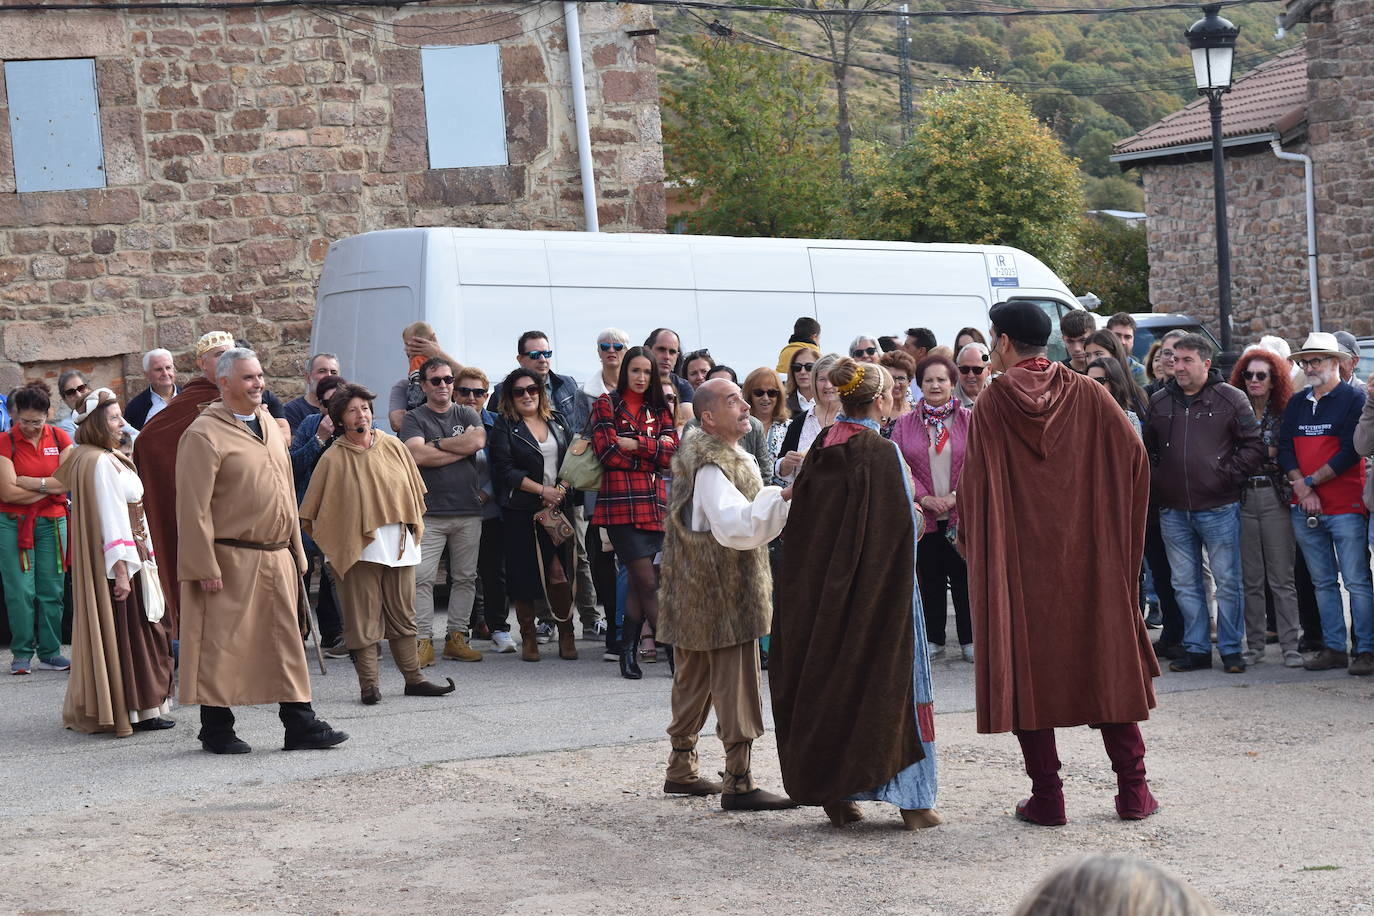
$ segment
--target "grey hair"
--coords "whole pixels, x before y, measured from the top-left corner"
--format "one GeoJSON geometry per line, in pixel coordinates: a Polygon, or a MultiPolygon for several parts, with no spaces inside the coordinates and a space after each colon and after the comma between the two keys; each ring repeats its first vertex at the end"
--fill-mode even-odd
{"type": "MultiPolygon", "coordinates": [[[[830,384],[829,372],[839,360],[846,357],[840,354],[835,353],[831,353],[823,356],[818,360],[813,368],[812,375],[813,379],[824,379],[830,384]]],[[[819,389],[813,389],[813,393],[819,398],[819,389]]],[[[838,393],[836,396],[838,401],[838,393]]]]}
{"type": "Polygon", "coordinates": [[[625,331],[615,327],[608,327],[599,332],[597,336],[597,343],[606,342],[619,342],[628,346],[630,342],[629,336],[625,331]]]}
{"type": "Polygon", "coordinates": [[[153,358],[163,356],[172,359],[172,354],[166,348],[155,348],[145,353],[142,359],[142,368],[145,373],[148,372],[150,363],[153,358]]]}
{"type": "Polygon", "coordinates": [[[66,382],[73,377],[80,377],[84,383],[90,381],[83,372],[75,369],[69,369],[64,371],[59,375],[58,382],[58,389],[60,394],[66,386],[66,382]]]}
{"type": "Polygon", "coordinates": [[[235,363],[242,360],[257,359],[257,354],[251,349],[235,347],[225,351],[217,358],[215,366],[215,381],[228,377],[235,363]]]}
{"type": "Polygon", "coordinates": [[[861,341],[871,341],[877,347],[877,338],[866,334],[861,334],[852,340],[847,349],[847,353],[852,354],[861,341]]]}
{"type": "Polygon", "coordinates": [[[313,371],[314,365],[317,360],[323,358],[333,359],[336,363],[340,361],[336,354],[328,352],[319,352],[311,356],[307,361],[305,371],[306,376],[313,371]]]}
{"type": "Polygon", "coordinates": [[[1020,901],[1012,916],[1117,916],[1148,913],[1157,916],[1208,916],[1217,912],[1210,902],[1183,881],[1155,865],[1127,857],[1096,854],[1085,856],[1057,867],[1020,901]]]}
{"type": "Polygon", "coordinates": [[[990,349],[984,344],[974,341],[965,345],[959,352],[956,358],[956,363],[967,352],[971,350],[979,353],[982,357],[984,362],[989,361],[990,355],[990,349]]]}

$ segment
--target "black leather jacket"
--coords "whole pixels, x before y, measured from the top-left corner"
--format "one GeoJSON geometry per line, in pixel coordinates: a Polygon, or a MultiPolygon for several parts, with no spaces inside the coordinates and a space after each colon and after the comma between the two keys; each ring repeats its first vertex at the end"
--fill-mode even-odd
{"type": "Polygon", "coordinates": [[[1175,380],[1170,380],[1152,395],[1143,425],[1143,438],[1152,466],[1152,495],[1161,508],[1195,511],[1214,509],[1240,500],[1245,478],[1261,472],[1267,456],[1259,426],[1246,395],[1224,381],[1215,368],[1190,404],[1175,380]]]}

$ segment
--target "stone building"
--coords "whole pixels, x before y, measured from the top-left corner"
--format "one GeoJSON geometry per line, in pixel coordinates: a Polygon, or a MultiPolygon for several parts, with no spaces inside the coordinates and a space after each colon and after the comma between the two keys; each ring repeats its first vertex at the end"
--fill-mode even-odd
{"type": "MultiPolygon", "coordinates": [[[[1317,240],[1318,289],[1322,327],[1374,334],[1374,132],[1369,129],[1374,109],[1374,0],[1289,0],[1284,25],[1308,24],[1302,42],[1236,79],[1223,104],[1226,183],[1233,280],[1233,329],[1239,345],[1271,332],[1299,342],[1312,327],[1308,271],[1304,165],[1276,158],[1270,144],[1277,140],[1285,151],[1309,155],[1313,161],[1317,240]]],[[[1200,99],[1116,145],[1113,157],[1124,168],[1137,167],[1144,185],[1150,257],[1150,294],[1155,310],[1191,312],[1215,327],[1217,295],[1210,124],[1205,99],[1200,99]]]]}
{"type": "MultiPolygon", "coordinates": [[[[343,7],[289,6],[211,10],[172,1],[162,11],[4,11],[17,0],[0,0],[0,77],[0,361],[0,390],[69,365],[85,369],[102,383],[141,389],[140,353],[158,345],[174,352],[180,370],[190,369],[189,347],[204,330],[228,329],[265,352],[265,368],[285,396],[295,396],[308,337],[320,264],[331,241],[353,233],[404,226],[452,225],[531,229],[580,229],[584,219],[562,3],[536,2],[501,8],[450,2],[343,7]]],[[[610,231],[663,231],[665,219],[654,31],[647,8],[588,3],[581,11],[582,49],[601,229],[610,231]]]]}

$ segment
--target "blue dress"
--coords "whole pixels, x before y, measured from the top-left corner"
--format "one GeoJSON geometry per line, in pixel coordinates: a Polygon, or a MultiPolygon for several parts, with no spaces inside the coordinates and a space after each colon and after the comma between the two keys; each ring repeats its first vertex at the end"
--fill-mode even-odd
{"type": "MultiPolygon", "coordinates": [[[[912,596],[912,615],[915,646],[912,669],[914,706],[913,711],[925,755],[923,759],[898,772],[892,779],[872,790],[850,796],[851,801],[883,801],[907,810],[935,808],[937,795],[936,749],[934,738],[933,691],[924,620],[919,590],[913,581],[912,596]]],[[[902,483],[909,512],[913,513],[913,531],[919,532],[919,522],[914,515],[914,497],[910,477],[908,473],[903,475],[902,483]]],[[[880,433],[879,424],[871,420],[854,420],[840,415],[836,422],[856,424],[880,433]]],[[[890,443],[897,454],[902,467],[906,467],[897,445],[890,443]]],[[[917,548],[916,537],[910,545],[914,555],[917,548]]]]}

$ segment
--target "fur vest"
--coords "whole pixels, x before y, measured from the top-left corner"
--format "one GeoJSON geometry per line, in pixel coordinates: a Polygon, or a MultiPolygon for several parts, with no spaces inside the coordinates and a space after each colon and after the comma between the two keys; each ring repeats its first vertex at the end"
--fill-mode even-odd
{"type": "Polygon", "coordinates": [[[672,483],[667,514],[659,599],[661,609],[656,638],[681,649],[704,651],[730,647],[755,640],[770,632],[772,612],[772,584],[767,545],[743,552],[722,546],[711,533],[691,530],[692,507],[697,471],[714,463],[746,498],[752,500],[763,487],[755,459],[713,436],[700,432],[683,441],[672,463],[672,483]]]}

